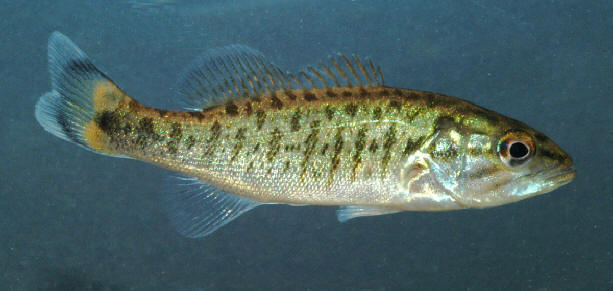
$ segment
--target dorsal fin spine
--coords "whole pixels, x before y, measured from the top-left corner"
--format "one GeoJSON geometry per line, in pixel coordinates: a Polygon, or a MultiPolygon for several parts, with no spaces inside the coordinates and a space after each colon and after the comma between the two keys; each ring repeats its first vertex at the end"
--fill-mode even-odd
{"type": "Polygon", "coordinates": [[[364,86],[371,85],[383,85],[384,80],[379,67],[374,65],[370,59],[361,59],[353,54],[349,57],[339,54],[330,58],[328,62],[321,63],[317,66],[308,66],[305,70],[292,74],[286,73],[271,63],[258,52],[247,47],[234,45],[222,48],[212,49],[204,53],[191,67],[180,84],[180,93],[191,100],[189,109],[202,109],[213,106],[224,104],[228,101],[257,96],[266,92],[273,92],[277,90],[287,90],[319,88],[364,86]]]}
{"type": "Polygon", "coordinates": [[[341,86],[336,77],[332,72],[328,66],[323,63],[320,63],[320,66],[325,70],[327,74],[333,81],[336,86],[339,87],[341,86]]]}
{"type": "Polygon", "coordinates": [[[300,73],[305,80],[309,83],[309,87],[311,88],[315,87],[313,82],[309,76],[303,71],[300,72],[300,73]]]}
{"type": "Polygon", "coordinates": [[[381,80],[380,82],[381,86],[384,86],[384,77],[382,73],[381,72],[380,67],[377,67],[377,71],[379,76],[381,80]]]}
{"type": "Polygon", "coordinates": [[[281,69],[276,69],[274,73],[275,73],[276,78],[281,82],[281,86],[279,87],[284,87],[289,89],[293,89],[293,88],[285,75],[279,70],[281,69]]]}
{"type": "Polygon", "coordinates": [[[328,83],[319,72],[319,71],[311,66],[307,68],[319,79],[322,84],[323,87],[329,87],[329,85],[328,83]]]}
{"type": "Polygon", "coordinates": [[[383,85],[383,83],[380,79],[378,75],[374,65],[371,59],[368,59],[368,62],[369,68],[371,72],[372,73],[376,83],[382,85],[383,85]]]}
{"type": "Polygon", "coordinates": [[[290,76],[294,81],[297,85],[297,88],[306,88],[299,79],[300,78],[297,78],[294,74],[290,74],[290,76]]]}
{"type": "Polygon", "coordinates": [[[343,55],[340,55],[341,58],[345,61],[346,65],[349,69],[358,83],[359,86],[363,86],[361,79],[362,78],[359,78],[356,72],[348,58],[343,55]]]}
{"type": "Polygon", "coordinates": [[[353,55],[354,60],[357,64],[362,73],[366,79],[366,80],[368,84],[372,83],[372,80],[365,69],[359,58],[355,55],[353,55]]]}
{"type": "Polygon", "coordinates": [[[352,87],[353,85],[349,79],[347,75],[336,61],[334,58],[331,58],[331,61],[341,76],[345,80],[346,84],[348,87],[352,87]]]}

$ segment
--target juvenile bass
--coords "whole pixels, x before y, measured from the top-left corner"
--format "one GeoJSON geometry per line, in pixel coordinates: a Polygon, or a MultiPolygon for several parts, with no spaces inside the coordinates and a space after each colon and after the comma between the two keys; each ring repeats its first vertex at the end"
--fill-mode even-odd
{"type": "Polygon", "coordinates": [[[53,88],[41,97],[36,105],[35,117],[46,131],[96,153],[145,161],[182,174],[174,191],[166,194],[169,214],[181,234],[191,237],[204,237],[257,205],[280,203],[295,205],[340,205],[337,215],[340,221],[362,216],[387,214],[402,211],[436,211],[497,206],[551,191],[571,181],[575,176],[571,158],[546,136],[522,123],[458,98],[430,92],[386,87],[380,69],[370,61],[340,55],[296,74],[285,73],[252,48],[237,45],[209,50],[197,59],[183,77],[178,95],[190,108],[186,111],[171,111],[148,107],[130,97],[96,67],[84,53],[64,35],[54,31],[49,40],[49,68],[53,88]]]}

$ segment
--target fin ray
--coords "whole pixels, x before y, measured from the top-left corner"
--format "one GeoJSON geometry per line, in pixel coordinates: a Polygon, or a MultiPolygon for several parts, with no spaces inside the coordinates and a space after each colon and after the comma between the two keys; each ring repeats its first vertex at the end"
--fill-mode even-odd
{"type": "Polygon", "coordinates": [[[49,38],[48,51],[49,70],[52,84],[52,90],[41,97],[36,106],[35,116],[41,125],[49,132],[63,139],[74,142],[87,148],[87,144],[79,133],[83,130],[84,125],[93,118],[93,101],[83,93],[87,90],[82,88],[86,80],[93,77],[97,79],[99,72],[90,62],[86,54],[82,51],[64,35],[55,31],[49,38]]]}
{"type": "Polygon", "coordinates": [[[242,98],[248,96],[256,96],[267,90],[281,89],[285,76],[279,68],[267,61],[261,53],[246,46],[238,45],[232,45],[224,47],[211,49],[206,51],[194,60],[179,82],[179,94],[190,110],[202,110],[206,108],[224,103],[228,101],[242,98]]]}
{"type": "Polygon", "coordinates": [[[244,197],[239,196],[219,190],[210,185],[203,182],[196,178],[180,176],[175,176],[176,180],[180,181],[177,189],[175,184],[173,184],[174,188],[164,195],[164,200],[171,222],[181,234],[187,237],[196,238],[207,236],[236,218],[259,205],[259,203],[244,197]]]}
{"type": "MultiPolygon", "coordinates": [[[[77,144],[84,148],[98,153],[119,156],[104,148],[100,142],[93,145],[87,134],[88,128],[94,118],[97,111],[95,98],[99,97],[97,102],[108,105],[118,100],[125,100],[130,99],[106,75],[96,68],[84,52],[77,47],[68,37],[56,31],[51,34],[48,44],[48,52],[49,72],[51,77],[52,89],[40,97],[35,107],[35,116],[37,120],[45,130],[60,138],[77,144]],[[106,88],[104,92],[99,91],[96,97],[96,93],[99,88],[106,88]]],[[[97,139],[100,135],[90,133],[89,137],[97,139]]]]}
{"type": "Polygon", "coordinates": [[[299,89],[326,88],[332,86],[383,86],[383,77],[379,68],[369,59],[363,60],[354,55],[350,58],[340,54],[335,57],[331,57],[329,61],[320,63],[317,67],[309,66],[305,69],[294,74],[285,73],[278,67],[269,61],[258,51],[243,45],[232,45],[208,50],[194,60],[178,83],[179,95],[188,109],[198,111],[226,103],[227,101],[259,96],[265,92],[282,89],[299,89]]]}
{"type": "Polygon", "coordinates": [[[400,211],[396,210],[389,209],[376,207],[355,205],[350,206],[340,206],[336,213],[337,213],[337,219],[341,222],[345,222],[351,219],[359,217],[368,216],[372,216],[390,214],[395,213],[400,211]]]}

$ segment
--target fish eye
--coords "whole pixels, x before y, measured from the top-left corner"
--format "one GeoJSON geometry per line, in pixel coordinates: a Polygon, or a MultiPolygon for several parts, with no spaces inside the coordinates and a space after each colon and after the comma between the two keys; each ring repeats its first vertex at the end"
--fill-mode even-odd
{"type": "Polygon", "coordinates": [[[505,134],[498,143],[498,154],[503,163],[511,168],[517,168],[526,164],[530,161],[535,152],[535,146],[532,137],[526,133],[519,131],[515,131],[505,134]]]}

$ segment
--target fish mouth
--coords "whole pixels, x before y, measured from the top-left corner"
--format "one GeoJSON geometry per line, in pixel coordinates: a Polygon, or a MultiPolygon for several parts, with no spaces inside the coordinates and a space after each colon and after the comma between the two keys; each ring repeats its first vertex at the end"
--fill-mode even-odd
{"type": "Polygon", "coordinates": [[[573,167],[569,167],[562,170],[556,170],[552,171],[545,176],[541,181],[542,188],[534,193],[529,196],[532,196],[542,194],[553,191],[558,188],[571,182],[576,176],[576,169],[572,168],[573,167]]]}
{"type": "Polygon", "coordinates": [[[573,180],[576,176],[576,169],[570,167],[561,171],[557,171],[552,175],[551,176],[546,178],[545,181],[546,181],[557,187],[567,184],[573,180]]]}

